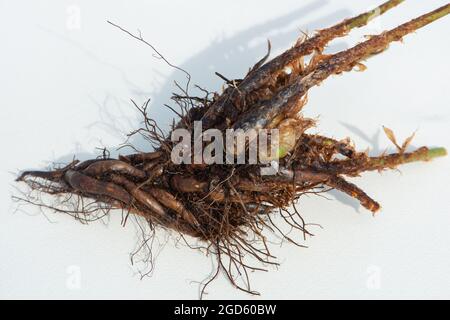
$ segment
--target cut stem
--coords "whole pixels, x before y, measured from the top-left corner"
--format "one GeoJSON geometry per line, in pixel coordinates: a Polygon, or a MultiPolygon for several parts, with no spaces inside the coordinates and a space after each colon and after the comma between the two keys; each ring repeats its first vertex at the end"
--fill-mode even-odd
{"type": "Polygon", "coordinates": [[[351,70],[352,68],[363,60],[386,49],[391,42],[398,41],[402,39],[405,35],[409,34],[450,13],[450,3],[431,12],[403,24],[396,28],[373,37],[368,40],[349,49],[338,53],[331,56],[320,63],[308,74],[299,78],[299,80],[288,86],[279,92],[270,100],[263,102],[256,112],[252,109],[242,115],[234,125],[234,129],[242,129],[246,130],[263,128],[268,126],[277,115],[289,113],[296,106],[296,102],[303,98],[310,88],[318,85],[330,76],[336,74],[351,70]]]}
{"type": "Polygon", "coordinates": [[[358,157],[354,159],[340,160],[329,165],[328,170],[342,174],[353,176],[359,175],[361,172],[378,170],[379,171],[390,168],[393,169],[400,165],[420,161],[429,161],[436,158],[446,156],[448,152],[443,147],[433,148],[422,147],[410,153],[397,153],[376,157],[358,157]]]}
{"type": "Polygon", "coordinates": [[[429,161],[435,158],[446,156],[447,152],[445,148],[432,148],[422,147],[411,153],[398,153],[385,156],[377,157],[373,157],[369,158],[369,167],[365,170],[380,170],[386,168],[393,168],[399,165],[413,162],[424,161],[429,161]]]}
{"type": "Polygon", "coordinates": [[[231,91],[230,95],[224,95],[212,106],[211,106],[202,119],[204,127],[209,128],[220,116],[230,103],[239,104],[235,100],[261,88],[277,77],[276,73],[281,71],[287,66],[302,57],[317,51],[322,51],[325,46],[331,41],[336,38],[344,36],[352,29],[361,27],[365,25],[375,18],[403,2],[405,0],[390,0],[371,10],[353,18],[347,19],[331,27],[321,30],[315,35],[281,54],[262,66],[254,72],[249,73],[247,77],[239,84],[238,89],[231,91]]]}
{"type": "Polygon", "coordinates": [[[243,80],[239,88],[240,94],[256,90],[273,78],[276,71],[280,71],[295,60],[312,53],[315,51],[322,51],[325,46],[331,41],[336,38],[344,36],[353,29],[364,26],[374,19],[403,2],[405,0],[390,0],[375,8],[369,11],[352,18],[343,21],[334,26],[321,30],[314,36],[297,45],[278,56],[261,67],[261,72],[256,73],[250,77],[243,80]]]}
{"type": "Polygon", "coordinates": [[[346,20],[340,24],[344,25],[350,30],[354,28],[358,28],[365,25],[373,19],[383,14],[387,11],[395,7],[405,0],[392,0],[386,2],[379,6],[367,12],[353,18],[346,20]]]}
{"type": "Polygon", "coordinates": [[[443,17],[450,13],[450,4],[447,4],[429,13],[423,15],[382,34],[372,37],[368,40],[359,44],[352,48],[333,55],[321,63],[307,76],[300,81],[305,87],[309,88],[320,83],[328,77],[328,76],[350,70],[355,65],[365,59],[386,49],[391,42],[399,41],[405,36],[443,17]]]}

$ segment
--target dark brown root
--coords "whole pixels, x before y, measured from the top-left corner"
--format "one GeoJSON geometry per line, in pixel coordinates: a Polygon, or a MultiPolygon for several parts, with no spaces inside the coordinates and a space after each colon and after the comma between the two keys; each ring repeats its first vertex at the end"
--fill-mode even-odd
{"type": "Polygon", "coordinates": [[[132,200],[131,196],[126,190],[115,184],[94,179],[79,172],[72,170],[68,170],[64,175],[63,179],[67,182],[69,186],[73,188],[74,190],[86,195],[103,196],[109,197],[116,200],[120,201],[126,204],[130,204],[132,200]]]}
{"type": "Polygon", "coordinates": [[[91,164],[85,169],[83,171],[84,174],[95,177],[100,177],[105,174],[109,173],[113,173],[115,172],[119,174],[123,174],[134,178],[143,180],[147,176],[145,172],[136,168],[131,165],[119,160],[105,160],[103,161],[98,161],[91,164]]]}
{"type": "Polygon", "coordinates": [[[379,204],[374,200],[369,197],[365,192],[355,185],[347,181],[341,177],[335,176],[337,177],[333,177],[326,181],[326,184],[331,187],[343,192],[357,199],[363,207],[369,210],[374,213],[375,213],[381,208],[379,204]]]}

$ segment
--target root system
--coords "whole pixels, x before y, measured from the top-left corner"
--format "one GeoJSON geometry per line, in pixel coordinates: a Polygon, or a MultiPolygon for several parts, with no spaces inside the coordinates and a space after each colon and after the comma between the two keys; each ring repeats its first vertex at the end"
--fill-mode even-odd
{"type": "MultiPolygon", "coordinates": [[[[260,270],[277,263],[269,248],[266,232],[277,233],[285,239],[300,246],[299,241],[288,235],[280,224],[280,216],[284,224],[306,236],[310,233],[296,206],[298,200],[303,194],[320,193],[335,189],[357,199],[363,207],[375,214],[381,205],[356,185],[347,181],[345,177],[356,177],[367,171],[379,171],[396,168],[400,165],[416,161],[427,161],[447,154],[445,149],[422,147],[412,151],[406,151],[412,137],[400,146],[389,128],[385,132],[398,149],[395,153],[370,157],[367,152],[358,152],[349,139],[339,140],[308,133],[308,129],[314,127],[315,121],[302,116],[302,109],[307,102],[308,90],[318,85],[330,76],[357,69],[364,69],[363,61],[385,50],[389,44],[448,14],[450,10],[449,4],[388,31],[375,35],[347,50],[329,55],[322,53],[327,44],[335,38],[346,36],[352,29],[364,26],[372,19],[400,4],[403,0],[387,2],[368,12],[346,20],[332,27],[317,31],[314,36],[300,38],[293,47],[268,62],[269,53],[261,60],[241,79],[230,80],[219,74],[225,81],[223,92],[217,93],[205,92],[205,97],[194,97],[180,86],[182,93],[174,95],[172,99],[178,104],[180,111],[175,111],[180,118],[171,130],[183,129],[193,133],[195,121],[201,121],[204,130],[214,128],[224,132],[228,129],[257,130],[277,128],[280,134],[279,157],[277,175],[261,175],[261,168],[268,164],[211,164],[204,162],[193,164],[176,164],[170,159],[175,143],[159,127],[156,121],[148,117],[148,101],[143,106],[133,103],[142,115],[144,125],[130,134],[144,136],[154,148],[152,152],[123,155],[113,160],[106,154],[100,158],[81,162],[75,161],[64,167],[46,171],[25,171],[16,180],[26,182],[32,190],[64,197],[67,201],[76,197],[83,205],[69,211],[65,207],[51,206],[58,211],[69,213],[84,221],[92,220],[100,210],[105,216],[113,209],[121,209],[129,215],[138,216],[149,226],[149,234],[157,227],[175,231],[187,242],[194,237],[201,245],[201,249],[217,258],[217,269],[206,284],[223,272],[238,289],[254,294],[247,275],[250,270],[260,270]]],[[[113,24],[135,38],[149,45],[140,35],[135,35],[113,24]]],[[[21,200],[37,203],[27,196],[21,200]]]]}

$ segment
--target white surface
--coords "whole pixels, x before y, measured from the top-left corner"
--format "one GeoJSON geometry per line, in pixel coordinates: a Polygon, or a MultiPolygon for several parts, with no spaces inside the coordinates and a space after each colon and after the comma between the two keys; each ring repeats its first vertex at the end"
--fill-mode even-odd
{"type": "MultiPolygon", "coordinates": [[[[220,90],[220,80],[212,74],[218,71],[231,78],[240,76],[265,53],[265,39],[271,38],[276,53],[292,45],[301,30],[310,32],[365,10],[382,1],[221,1],[0,1],[0,38],[2,43],[0,57],[0,135],[2,143],[0,201],[0,298],[198,298],[198,283],[211,272],[211,259],[169,241],[158,258],[153,276],[141,281],[128,261],[136,240],[135,229],[132,224],[122,229],[119,217],[113,217],[109,224],[82,225],[65,216],[50,214],[51,222],[31,208],[15,213],[10,197],[13,190],[14,173],[23,168],[41,168],[56,160],[70,160],[74,154],[83,160],[96,154],[96,147],[107,146],[113,148],[123,142],[124,134],[138,125],[139,118],[130,105],[128,98],[143,102],[148,96],[153,99],[153,116],[167,124],[170,114],[159,106],[168,101],[174,79],[184,79],[153,57],[149,49],[105,23],[109,19],[133,31],[137,29],[172,61],[191,72],[194,82],[213,90],[220,90]]],[[[370,173],[355,181],[384,206],[382,212],[375,218],[344,196],[338,196],[339,201],[328,201],[318,197],[304,198],[300,208],[307,221],[321,224],[324,230],[314,229],[317,236],[307,241],[308,249],[300,249],[289,244],[272,249],[282,263],[278,270],[252,274],[253,288],[261,292],[263,298],[450,298],[450,241],[449,158],[443,158],[431,163],[406,165],[400,172],[370,173]]],[[[418,129],[414,146],[428,145],[449,147],[450,135],[448,37],[450,18],[446,18],[406,38],[403,44],[393,44],[388,51],[370,60],[367,71],[334,77],[311,92],[306,114],[320,117],[320,133],[339,138],[350,136],[361,150],[370,147],[374,153],[393,147],[380,131],[382,124],[392,128],[402,140],[418,129]]],[[[336,40],[330,49],[344,49],[367,34],[387,29],[446,3],[442,0],[408,1],[366,29],[352,33],[350,40],[336,40]]],[[[235,290],[223,277],[208,287],[209,298],[255,298],[235,290]]]]}

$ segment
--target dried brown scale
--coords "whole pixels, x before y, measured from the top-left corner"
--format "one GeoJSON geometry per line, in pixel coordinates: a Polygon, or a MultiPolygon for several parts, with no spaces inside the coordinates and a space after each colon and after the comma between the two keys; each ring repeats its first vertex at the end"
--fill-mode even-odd
{"type": "MultiPolygon", "coordinates": [[[[403,164],[416,161],[427,161],[446,154],[445,149],[423,147],[411,152],[405,152],[411,138],[401,146],[397,144],[391,130],[385,130],[398,149],[397,153],[370,158],[365,152],[357,152],[349,139],[339,140],[307,133],[308,129],[315,125],[315,121],[299,114],[307,102],[307,91],[332,75],[351,70],[365,59],[384,50],[391,43],[450,12],[450,4],[359,44],[352,48],[332,55],[320,54],[328,42],[335,38],[344,36],[352,29],[364,25],[377,14],[382,14],[404,0],[391,0],[370,11],[318,32],[315,36],[297,42],[295,46],[266,64],[267,56],[260,60],[242,80],[230,80],[219,74],[227,84],[222,94],[205,92],[205,98],[191,96],[180,87],[183,93],[174,95],[173,99],[182,109],[180,121],[172,127],[193,129],[193,121],[203,119],[203,129],[211,127],[223,130],[231,128],[257,129],[276,128],[281,131],[280,138],[294,137],[294,144],[284,145],[278,175],[260,176],[261,165],[175,164],[170,161],[173,143],[147,114],[148,101],[141,107],[132,102],[144,118],[144,126],[134,131],[129,135],[140,134],[157,148],[155,152],[120,155],[117,161],[104,152],[103,158],[89,160],[79,163],[75,161],[63,168],[48,172],[26,171],[16,180],[27,182],[31,189],[55,195],[67,194],[89,198],[95,203],[103,203],[109,208],[118,208],[130,214],[142,216],[152,230],[158,226],[178,232],[186,242],[185,234],[203,241],[206,252],[217,256],[218,268],[212,279],[222,270],[234,286],[252,294],[248,278],[248,270],[262,270],[245,261],[245,256],[267,265],[277,264],[270,252],[265,232],[268,230],[299,246],[294,236],[288,236],[273,215],[278,214],[286,226],[300,233],[304,239],[310,234],[306,229],[307,225],[295,206],[302,195],[321,193],[333,188],[354,197],[369,211],[377,212],[381,206],[356,185],[345,180],[345,176],[358,176],[365,171],[391,169],[403,164]],[[303,63],[303,57],[314,53],[308,64],[303,63]],[[244,284],[238,284],[236,275],[241,276],[244,284]],[[283,70],[289,66],[292,72],[288,74],[283,70]]],[[[67,210],[67,214],[91,216],[92,212],[82,206],[81,210],[67,210]]],[[[148,45],[141,35],[136,36],[119,27],[123,31],[148,45]]],[[[59,213],[65,210],[55,208],[59,213]]]]}

